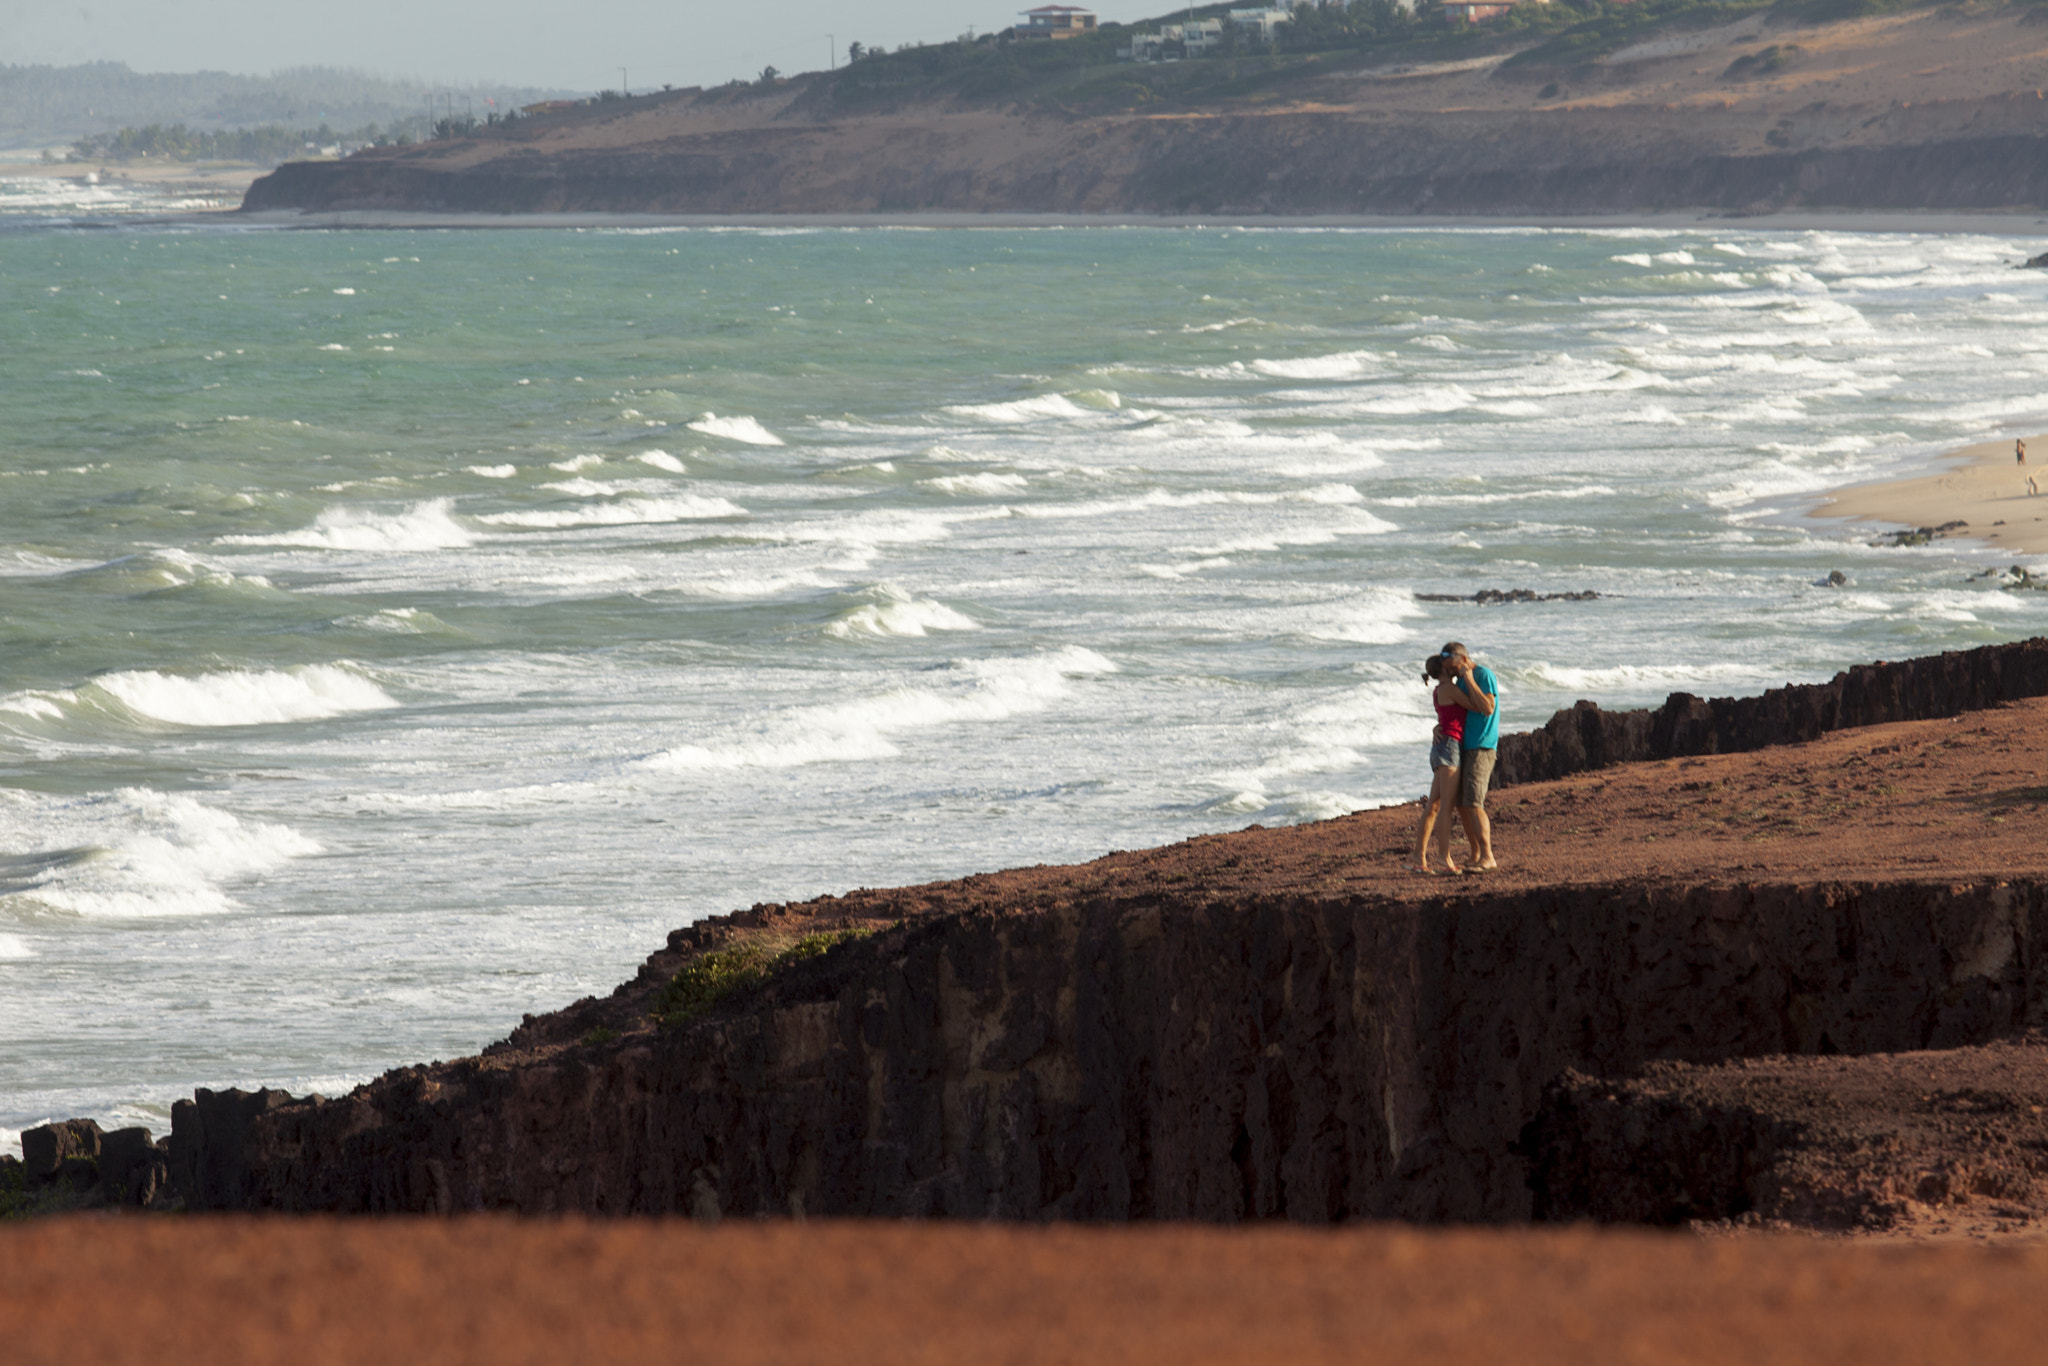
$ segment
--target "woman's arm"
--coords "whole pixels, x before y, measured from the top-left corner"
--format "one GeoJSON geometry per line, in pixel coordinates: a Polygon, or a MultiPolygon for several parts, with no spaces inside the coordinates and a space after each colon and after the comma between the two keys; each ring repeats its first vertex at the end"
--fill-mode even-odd
{"type": "Polygon", "coordinates": [[[1478,709],[1477,704],[1462,690],[1452,683],[1439,683],[1436,688],[1434,695],[1438,705],[1457,705],[1469,711],[1478,709]]]}

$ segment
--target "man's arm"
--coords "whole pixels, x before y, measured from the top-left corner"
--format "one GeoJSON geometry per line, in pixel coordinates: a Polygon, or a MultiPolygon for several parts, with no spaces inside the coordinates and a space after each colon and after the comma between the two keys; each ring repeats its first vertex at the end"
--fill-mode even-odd
{"type": "Polygon", "coordinates": [[[1495,695],[1483,691],[1477,685],[1472,666],[1468,663],[1466,667],[1459,671],[1458,682],[1461,695],[1459,699],[1460,705],[1483,716],[1491,716],[1495,709],[1495,695]]]}

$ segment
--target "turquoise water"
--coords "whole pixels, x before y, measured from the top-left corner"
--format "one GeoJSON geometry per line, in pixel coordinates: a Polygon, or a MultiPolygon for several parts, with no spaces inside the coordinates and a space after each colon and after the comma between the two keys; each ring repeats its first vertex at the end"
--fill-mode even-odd
{"type": "Polygon", "coordinates": [[[200,1084],[336,1091],[396,1063],[469,1053],[530,1012],[611,988],[676,924],[755,902],[1093,855],[1213,830],[1314,819],[1417,795],[1429,725],[1418,661],[1445,638],[1464,638],[1501,677],[1510,730],[1585,696],[1618,706],[1822,678],[1849,664],[2038,634],[2048,606],[1978,581],[1967,544],[1889,551],[1795,516],[1816,492],[2043,418],[2048,279],[2010,269],[2037,241],[1816,233],[1158,229],[308,232],[149,225],[96,206],[10,203],[0,184],[0,395],[0,1127],[78,1113],[162,1127],[170,1100],[200,1084]],[[1602,591],[1601,601],[1486,608],[1419,600],[1486,587],[1602,591]]]}

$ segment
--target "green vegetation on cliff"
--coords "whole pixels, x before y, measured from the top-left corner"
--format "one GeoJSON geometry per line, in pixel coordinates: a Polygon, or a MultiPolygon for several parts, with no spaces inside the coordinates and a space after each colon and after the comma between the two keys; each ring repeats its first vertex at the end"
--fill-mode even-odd
{"type": "Polygon", "coordinates": [[[835,946],[870,933],[861,928],[812,933],[788,942],[767,938],[748,939],[703,955],[679,970],[658,995],[651,1011],[664,1025],[679,1025],[694,1021],[724,1002],[766,982],[794,963],[821,956],[835,946]]]}
{"type": "Polygon", "coordinates": [[[394,139],[375,123],[341,133],[324,123],[313,129],[296,129],[274,123],[252,128],[206,130],[177,125],[150,124],[77,139],[70,152],[71,160],[126,162],[141,159],[180,161],[230,161],[273,165],[303,155],[309,149],[340,145],[381,144],[394,139]]]}

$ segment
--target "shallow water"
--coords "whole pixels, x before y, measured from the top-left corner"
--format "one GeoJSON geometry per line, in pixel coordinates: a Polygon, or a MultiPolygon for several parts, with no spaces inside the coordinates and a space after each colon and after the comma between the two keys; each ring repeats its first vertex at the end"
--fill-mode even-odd
{"type": "Polygon", "coordinates": [[[0,197],[0,393],[0,1105],[0,1133],[65,1114],[163,1126],[169,1102],[199,1084],[336,1090],[400,1062],[470,1053],[531,1012],[612,987],[677,923],[748,904],[1159,844],[1204,831],[1317,819],[1418,794],[1428,725],[1418,661],[1445,638],[1464,638],[1500,675],[1510,729],[1586,696],[1617,706],[1824,678],[1852,663],[2036,635],[2048,600],[1978,582],[1967,545],[1885,550],[1791,516],[1812,493],[2042,418],[2048,279],[2011,269],[2040,243],[1982,237],[1699,231],[1089,229],[971,230],[290,231],[65,225],[0,197]],[[1601,591],[1601,601],[1485,608],[1417,600],[1487,587],[1601,591]]]}

